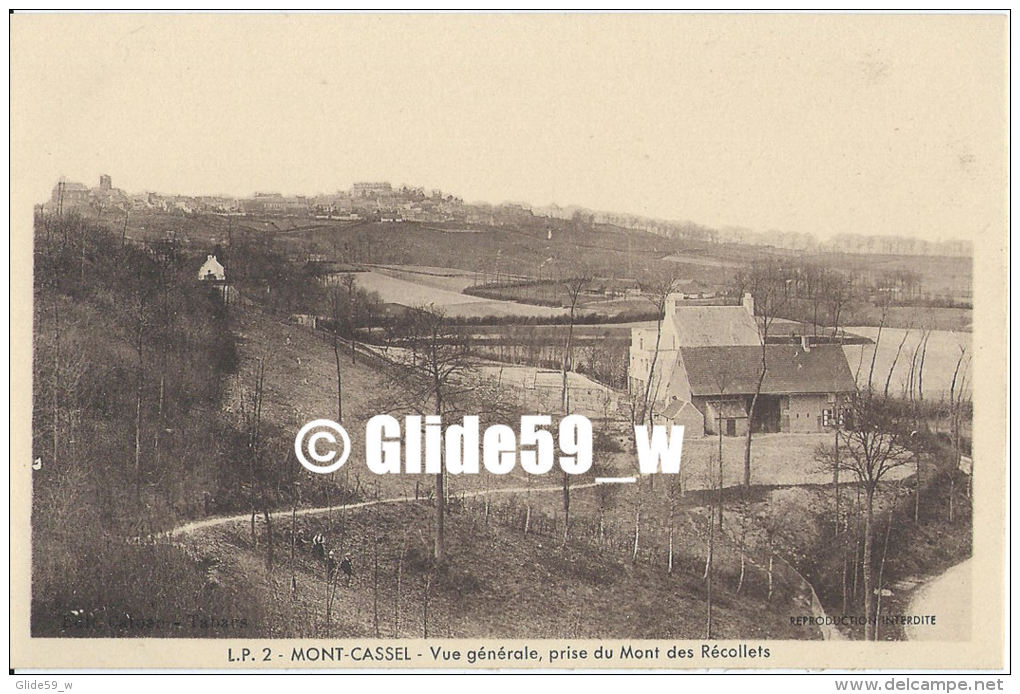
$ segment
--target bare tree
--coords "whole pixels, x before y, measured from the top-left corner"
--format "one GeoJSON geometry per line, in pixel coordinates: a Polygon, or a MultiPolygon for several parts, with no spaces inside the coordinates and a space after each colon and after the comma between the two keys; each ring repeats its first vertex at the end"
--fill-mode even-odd
{"type": "Polygon", "coordinates": [[[917,381],[918,401],[923,403],[923,378],[924,366],[927,349],[927,345],[931,334],[931,329],[925,331],[922,343],[920,358],[918,368],[917,381]]]}
{"type": "Polygon", "coordinates": [[[570,277],[562,282],[569,298],[569,318],[568,329],[562,362],[562,386],[561,399],[563,412],[567,413],[569,408],[568,395],[568,387],[567,372],[573,369],[573,333],[579,299],[582,292],[586,289],[593,279],[593,273],[583,265],[578,265],[572,272],[570,277]]]}
{"type": "Polygon", "coordinates": [[[152,297],[154,284],[145,264],[137,263],[132,285],[133,300],[132,305],[133,338],[136,361],[135,388],[134,455],[135,493],[136,504],[141,508],[141,479],[143,398],[145,387],[145,375],[148,369],[146,361],[146,344],[151,334],[154,311],[152,297]]]}
{"type": "Polygon", "coordinates": [[[852,303],[854,299],[854,286],[852,277],[837,272],[831,271],[827,274],[824,286],[824,290],[828,304],[834,339],[838,336],[840,321],[843,313],[852,303]]]}
{"type": "MultiPolygon", "coordinates": [[[[337,423],[343,423],[343,387],[340,351],[341,347],[341,340],[340,336],[341,326],[348,318],[350,307],[350,288],[346,291],[336,284],[329,288],[327,296],[330,320],[330,339],[335,365],[337,392],[337,423]]],[[[352,362],[354,358],[354,344],[352,339],[351,344],[352,362]]]]}
{"type": "MultiPolygon", "coordinates": [[[[573,333],[579,299],[581,294],[590,284],[593,279],[593,274],[584,264],[578,264],[573,270],[571,276],[563,282],[569,301],[569,320],[568,329],[562,362],[561,410],[564,416],[568,415],[570,409],[568,379],[568,372],[573,370],[573,333]]],[[[568,473],[562,472],[562,498],[565,517],[563,542],[564,546],[569,538],[570,524],[570,477],[568,473]]]]}
{"type": "MultiPolygon", "coordinates": [[[[405,324],[404,344],[410,352],[410,357],[397,372],[400,395],[407,406],[419,412],[442,416],[456,412],[458,397],[470,392],[475,384],[471,367],[470,340],[467,334],[447,321],[442,310],[430,304],[412,309],[405,324]]],[[[446,554],[446,542],[445,523],[447,494],[444,463],[435,475],[436,526],[433,555],[436,561],[442,561],[446,554]]]]}
{"type": "Polygon", "coordinates": [[[273,536],[266,482],[263,478],[266,473],[263,463],[262,411],[265,388],[265,372],[268,355],[262,355],[256,359],[250,390],[241,393],[241,412],[246,438],[250,480],[249,484],[250,525],[253,546],[258,545],[255,529],[256,514],[261,510],[266,527],[267,543],[267,566],[271,567],[273,562],[273,536]]]}
{"type": "Polygon", "coordinates": [[[890,366],[885,383],[884,392],[883,390],[884,397],[888,397],[891,381],[894,371],[896,365],[905,343],[912,329],[908,326],[903,335],[890,366]]]}
{"type": "Polygon", "coordinates": [[[849,405],[849,426],[842,430],[842,454],[838,460],[833,459],[831,450],[820,446],[815,457],[827,467],[839,466],[841,470],[849,473],[858,482],[864,493],[864,546],[862,569],[864,579],[865,613],[868,618],[865,637],[870,640],[874,634],[874,587],[872,557],[875,497],[881,483],[891,471],[910,462],[909,433],[899,404],[892,400],[878,396],[869,390],[858,393],[849,405]]]}
{"type": "Polygon", "coordinates": [[[642,287],[645,298],[651,302],[658,316],[655,342],[649,371],[641,404],[639,424],[644,424],[649,410],[652,393],[652,383],[661,345],[662,332],[668,298],[676,289],[679,279],[676,269],[667,271],[654,276],[652,280],[642,287]]]}
{"type": "MultiPolygon", "coordinates": [[[[716,521],[710,505],[708,516],[707,550],[704,577],[706,584],[706,625],[705,638],[710,640],[713,636],[713,585],[715,542],[715,529],[716,521]]],[[[710,487],[714,485],[711,458],[706,458],[706,476],[710,487]]]]}
{"type": "Polygon", "coordinates": [[[744,487],[751,487],[751,451],[754,419],[758,401],[767,371],[767,345],[770,328],[778,314],[783,311],[788,304],[789,294],[789,283],[793,281],[779,265],[772,263],[762,263],[751,266],[748,270],[738,273],[736,281],[741,294],[748,292],[753,297],[755,313],[758,319],[760,346],[760,367],[754,393],[752,397],[748,413],[748,424],[745,439],[744,462],[744,487]]]}
{"type": "Polygon", "coordinates": [[[774,498],[770,498],[766,508],[758,514],[757,520],[763,535],[763,539],[766,552],[767,602],[773,599],[775,584],[774,567],[779,548],[787,540],[786,533],[790,526],[789,516],[790,512],[788,505],[777,502],[774,498]]]}

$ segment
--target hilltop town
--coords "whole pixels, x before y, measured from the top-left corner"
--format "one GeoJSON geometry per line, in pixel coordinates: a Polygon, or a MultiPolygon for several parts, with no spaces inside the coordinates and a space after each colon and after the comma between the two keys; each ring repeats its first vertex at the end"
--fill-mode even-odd
{"type": "Polygon", "coordinates": [[[394,186],[387,182],[355,182],[348,189],[329,194],[303,195],[285,195],[275,192],[257,192],[248,197],[143,193],[129,193],[114,187],[110,175],[100,175],[98,187],[61,179],[53,187],[50,199],[38,207],[39,212],[53,213],[61,210],[154,211],[175,214],[259,215],[327,220],[390,222],[455,223],[504,226],[540,224],[543,219],[572,220],[577,223],[606,224],[647,232],[674,239],[713,244],[759,245],[797,251],[968,257],[972,254],[972,243],[964,240],[934,241],[904,236],[877,236],[865,234],[842,234],[823,241],[810,234],[774,230],[760,231],[734,227],[714,228],[691,221],[664,220],[617,212],[596,211],[574,206],[562,207],[555,204],[543,207],[519,203],[465,203],[462,198],[439,190],[407,185],[394,186]]]}

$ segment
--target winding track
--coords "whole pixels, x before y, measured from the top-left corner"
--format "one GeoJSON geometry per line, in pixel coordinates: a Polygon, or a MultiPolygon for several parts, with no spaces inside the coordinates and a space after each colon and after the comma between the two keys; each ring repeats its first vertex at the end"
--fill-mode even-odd
{"type": "MultiPolygon", "coordinates": [[[[151,537],[172,539],[179,535],[189,535],[206,529],[250,520],[250,511],[243,514],[210,518],[186,523],[151,537]]],[[[463,498],[474,498],[501,494],[562,492],[562,485],[530,488],[526,487],[515,487],[463,492],[459,495],[463,498]]],[[[416,500],[406,496],[346,504],[345,508],[349,510],[384,504],[409,503],[416,500]]],[[[293,513],[298,516],[315,515],[337,510],[340,506],[329,506],[300,509],[293,513]]],[[[818,630],[823,639],[843,640],[843,636],[836,630],[818,630]]],[[[572,486],[571,490],[585,489],[603,485],[603,482],[590,482],[572,486]]],[[[820,615],[823,619],[826,615],[819,606],[820,615]]],[[[801,577],[805,584],[810,586],[806,579],[801,577]]],[[[798,572],[790,566],[799,577],[798,572]]]]}
{"type": "MultiPolygon", "coordinates": [[[[188,535],[206,529],[250,520],[250,511],[242,514],[209,518],[186,523],[153,536],[155,538],[170,538],[182,535],[188,535]]],[[[517,487],[470,491],[454,495],[464,498],[472,498],[490,495],[522,493],[538,493],[562,491],[562,485],[543,487],[517,487]]],[[[368,507],[383,504],[406,503],[416,501],[412,498],[403,496],[352,503],[342,507],[348,510],[368,507]]],[[[300,509],[296,511],[296,516],[305,516],[321,514],[340,509],[341,505],[300,509]]],[[[591,488],[602,484],[595,482],[570,486],[571,490],[591,488]]]]}

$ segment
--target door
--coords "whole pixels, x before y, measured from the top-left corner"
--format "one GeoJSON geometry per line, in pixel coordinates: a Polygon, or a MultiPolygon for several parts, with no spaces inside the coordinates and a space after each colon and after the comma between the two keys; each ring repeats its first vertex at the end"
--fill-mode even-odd
{"type": "Polygon", "coordinates": [[[736,436],[736,420],[731,418],[726,420],[726,436],[736,436]]]}

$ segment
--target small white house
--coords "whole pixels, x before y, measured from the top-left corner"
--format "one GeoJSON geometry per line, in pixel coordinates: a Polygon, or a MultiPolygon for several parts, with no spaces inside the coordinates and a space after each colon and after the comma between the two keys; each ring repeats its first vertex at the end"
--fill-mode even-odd
{"type": "Polygon", "coordinates": [[[199,270],[198,276],[200,280],[225,281],[225,276],[224,267],[217,260],[215,256],[210,254],[199,270]]]}

